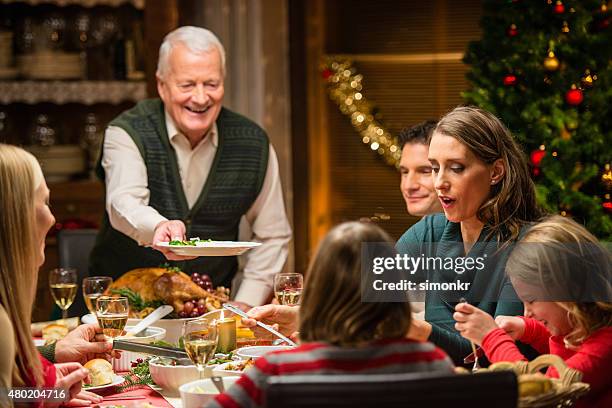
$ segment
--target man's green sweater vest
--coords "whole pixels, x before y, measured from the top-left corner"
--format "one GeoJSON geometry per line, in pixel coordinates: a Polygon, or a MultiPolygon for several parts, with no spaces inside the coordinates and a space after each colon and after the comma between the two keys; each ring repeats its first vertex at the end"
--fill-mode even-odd
{"type": "MultiPolygon", "coordinates": [[[[148,187],[150,191],[150,205],[169,220],[183,220],[187,229],[187,237],[218,240],[237,240],[240,219],[252,205],[261,190],[267,169],[269,144],[265,131],[248,119],[227,109],[222,109],[216,122],[218,130],[218,146],[209,175],[193,208],[189,209],[182,186],[175,152],[169,141],[165,120],[163,103],[158,98],[139,102],[134,108],[122,113],[109,124],[119,127],[126,131],[134,141],[140,152],[147,168],[148,187]]],[[[166,263],[179,267],[188,273],[196,272],[210,274],[214,284],[229,287],[237,268],[237,257],[201,257],[191,261],[177,262],[168,261],[161,253],[153,249],[140,246],[132,239],[111,227],[106,213],[90,260],[92,273],[117,278],[127,271],[141,267],[155,267],[166,263]]],[[[104,179],[104,172],[99,162],[98,174],[104,179]]]]}

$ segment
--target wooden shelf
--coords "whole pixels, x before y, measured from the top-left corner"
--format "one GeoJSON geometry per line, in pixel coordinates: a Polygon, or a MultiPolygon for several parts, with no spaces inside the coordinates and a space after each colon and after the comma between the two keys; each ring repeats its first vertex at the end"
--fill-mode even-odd
{"type": "Polygon", "coordinates": [[[126,3],[131,4],[138,9],[143,9],[145,4],[145,0],[0,0],[0,3],[8,4],[11,3],[26,3],[31,5],[52,4],[60,6],[77,5],[85,7],[104,6],[118,7],[119,6],[126,3]]]}
{"type": "Polygon", "coordinates": [[[26,80],[24,81],[0,81],[0,104],[20,103],[33,104],[47,102],[58,104],[77,103],[88,105],[100,103],[118,104],[124,102],[134,102],[147,98],[146,81],[38,81],[26,80]]]}

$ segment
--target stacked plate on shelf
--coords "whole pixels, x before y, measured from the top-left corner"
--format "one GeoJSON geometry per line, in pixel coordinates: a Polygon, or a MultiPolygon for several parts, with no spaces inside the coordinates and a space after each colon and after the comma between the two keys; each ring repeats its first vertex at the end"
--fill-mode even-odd
{"type": "Polygon", "coordinates": [[[17,56],[17,64],[20,74],[26,78],[39,79],[78,79],[84,77],[84,70],[79,53],[68,53],[56,51],[43,51],[28,55],[17,56]]]}
{"type": "Polygon", "coordinates": [[[9,79],[14,78],[17,74],[17,69],[11,66],[13,58],[13,49],[12,45],[13,41],[13,33],[6,31],[0,31],[0,79],[9,79]]]}
{"type": "Polygon", "coordinates": [[[27,148],[40,162],[43,172],[48,181],[56,182],[69,180],[72,176],[80,174],[84,172],[86,168],[85,158],[82,149],[77,145],[56,145],[47,147],[39,146],[31,146],[27,148]]]}

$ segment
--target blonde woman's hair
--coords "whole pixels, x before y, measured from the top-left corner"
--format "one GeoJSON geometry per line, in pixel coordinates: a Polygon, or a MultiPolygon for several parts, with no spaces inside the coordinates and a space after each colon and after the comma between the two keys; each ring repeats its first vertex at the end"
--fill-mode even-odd
{"type": "Polygon", "coordinates": [[[32,378],[39,385],[43,384],[42,368],[37,351],[33,344],[31,330],[32,298],[38,275],[36,233],[35,192],[43,180],[41,169],[34,156],[20,148],[0,143],[0,303],[10,318],[14,331],[16,349],[15,364],[12,378],[13,386],[23,386],[32,378]]]}
{"type": "MultiPolygon", "coordinates": [[[[409,302],[393,303],[380,301],[362,302],[361,294],[362,266],[362,243],[379,243],[369,256],[394,257],[395,253],[392,240],[381,228],[371,223],[349,222],[338,225],[329,232],[320,244],[308,270],[299,314],[300,320],[300,337],[302,341],[321,341],[340,346],[347,346],[363,344],[378,339],[404,337],[409,330],[411,315],[409,302]]],[[[366,272],[366,278],[374,275],[366,272]]]]}
{"type": "Polygon", "coordinates": [[[509,131],[496,116],[477,107],[463,106],[454,109],[441,118],[433,132],[452,137],[468,147],[480,160],[487,164],[493,164],[496,160],[501,159],[505,168],[505,173],[499,183],[491,186],[491,192],[489,197],[480,207],[477,213],[478,219],[488,225],[490,229],[490,236],[494,236],[500,240],[513,241],[518,238],[522,226],[529,222],[537,220],[543,215],[536,202],[535,184],[531,180],[526,158],[509,131]]]}
{"type": "Polygon", "coordinates": [[[593,235],[580,225],[568,218],[555,215],[544,219],[529,230],[513,250],[506,265],[506,271],[513,282],[517,280],[538,288],[539,300],[553,301],[568,312],[568,317],[573,330],[565,336],[565,342],[573,348],[577,347],[592,333],[600,328],[612,326],[612,257],[610,251],[603,247],[593,235]]]}

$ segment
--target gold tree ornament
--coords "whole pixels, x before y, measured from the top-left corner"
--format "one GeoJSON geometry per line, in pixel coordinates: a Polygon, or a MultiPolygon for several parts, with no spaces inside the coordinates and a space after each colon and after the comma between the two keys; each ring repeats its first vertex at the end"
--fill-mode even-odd
{"type": "Polygon", "coordinates": [[[594,85],[594,81],[598,80],[597,79],[597,75],[593,73],[588,69],[586,69],[584,75],[581,79],[581,83],[584,88],[590,88],[594,85]]]}
{"type": "Polygon", "coordinates": [[[349,118],[353,127],[359,134],[363,143],[369,145],[370,149],[383,157],[386,163],[398,168],[401,155],[401,151],[397,139],[388,132],[376,119],[373,112],[373,106],[367,99],[363,93],[363,75],[357,73],[352,61],[345,59],[341,59],[331,56],[326,58],[321,67],[322,78],[327,82],[328,94],[331,100],[337,104],[341,112],[349,118]]]}
{"type": "Polygon", "coordinates": [[[560,63],[559,61],[552,50],[550,50],[545,58],[543,63],[544,67],[546,70],[551,72],[556,71],[559,67],[560,63]]]}
{"type": "Polygon", "coordinates": [[[570,29],[568,24],[567,21],[563,21],[563,26],[562,24],[561,32],[566,34],[570,32],[570,29]]]}
{"type": "Polygon", "coordinates": [[[604,170],[601,177],[602,182],[607,190],[612,190],[612,167],[610,163],[606,163],[604,167],[604,170]]]}

